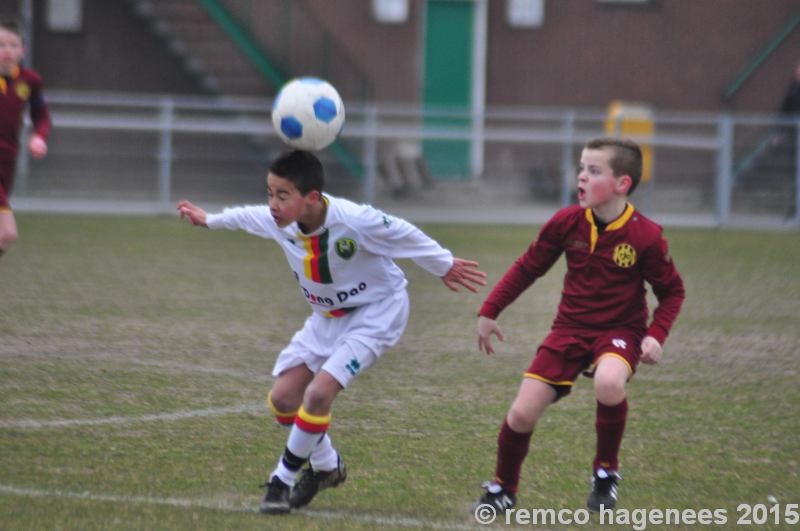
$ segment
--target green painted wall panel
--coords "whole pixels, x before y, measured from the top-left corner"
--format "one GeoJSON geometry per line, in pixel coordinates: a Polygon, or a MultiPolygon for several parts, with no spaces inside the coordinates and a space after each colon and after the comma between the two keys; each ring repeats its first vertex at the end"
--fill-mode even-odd
{"type": "MultiPolygon", "coordinates": [[[[426,4],[425,56],[423,98],[426,111],[446,110],[469,113],[471,108],[472,90],[472,60],[474,3],[469,1],[429,0],[426,4]]],[[[470,145],[468,141],[424,140],[423,151],[429,170],[435,177],[448,179],[468,178],[470,173],[470,145]]],[[[469,118],[426,116],[425,126],[469,129],[469,118]]]]}

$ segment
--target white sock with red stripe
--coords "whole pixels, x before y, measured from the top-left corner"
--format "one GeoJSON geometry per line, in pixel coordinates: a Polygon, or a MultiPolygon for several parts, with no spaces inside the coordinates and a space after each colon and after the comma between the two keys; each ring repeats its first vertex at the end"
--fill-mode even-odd
{"type": "Polygon", "coordinates": [[[295,476],[309,458],[316,446],[327,438],[325,433],[330,423],[331,415],[309,415],[301,405],[289,435],[284,453],[272,475],[276,475],[285,483],[290,486],[294,484],[295,476]]]}

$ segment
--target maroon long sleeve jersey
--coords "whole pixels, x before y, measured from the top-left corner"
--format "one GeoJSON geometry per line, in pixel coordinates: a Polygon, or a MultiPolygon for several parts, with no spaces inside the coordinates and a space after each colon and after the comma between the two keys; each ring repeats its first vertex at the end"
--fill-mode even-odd
{"type": "Polygon", "coordinates": [[[644,216],[628,204],[622,215],[602,230],[598,228],[591,209],[573,205],[558,211],[541,230],[538,237],[508,270],[483,303],[479,315],[494,319],[538,278],[547,272],[562,253],[566,253],[567,266],[561,300],[552,329],[566,332],[593,329],[632,328],[641,330],[663,344],[679,312],[685,296],[683,282],[672,261],[660,226],[644,216]],[[645,282],[649,283],[658,300],[651,325],[647,326],[648,313],[645,282]]]}
{"type": "Polygon", "coordinates": [[[51,126],[51,121],[48,109],[43,96],[41,77],[35,72],[29,69],[21,68],[16,68],[7,76],[0,76],[0,160],[9,160],[15,158],[18,150],[19,134],[25,105],[29,105],[29,112],[33,124],[34,132],[46,140],[49,134],[51,126]]]}

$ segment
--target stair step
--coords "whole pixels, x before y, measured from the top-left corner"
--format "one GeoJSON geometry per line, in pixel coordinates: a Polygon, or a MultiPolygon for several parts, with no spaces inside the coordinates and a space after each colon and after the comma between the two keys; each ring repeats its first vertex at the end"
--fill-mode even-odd
{"type": "Polygon", "coordinates": [[[251,79],[247,78],[239,78],[227,77],[218,80],[218,84],[223,91],[242,95],[265,95],[271,90],[262,79],[256,78],[251,79]]]}
{"type": "MultiPolygon", "coordinates": [[[[209,69],[209,73],[216,73],[216,68],[224,69],[229,71],[235,68],[242,69],[247,69],[252,71],[253,67],[251,62],[242,56],[236,55],[229,53],[227,54],[216,51],[210,51],[210,53],[205,53],[205,51],[196,47],[192,46],[195,56],[209,69]]],[[[187,48],[190,44],[186,44],[187,48]]]]}
{"type": "Polygon", "coordinates": [[[190,22],[179,20],[168,23],[169,29],[172,35],[183,40],[204,42],[213,41],[220,41],[225,37],[219,27],[209,22],[190,22]]]}
{"type": "Polygon", "coordinates": [[[176,20],[189,21],[208,21],[208,13],[200,6],[193,2],[169,2],[157,1],[152,3],[152,15],[166,21],[176,20]]]}

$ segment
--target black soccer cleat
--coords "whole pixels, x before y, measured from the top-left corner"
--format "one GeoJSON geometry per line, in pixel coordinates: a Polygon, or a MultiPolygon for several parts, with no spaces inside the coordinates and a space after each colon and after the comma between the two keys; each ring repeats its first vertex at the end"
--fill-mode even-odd
{"type": "Polygon", "coordinates": [[[616,471],[610,471],[600,468],[594,472],[592,479],[592,491],[589,496],[587,502],[587,507],[592,511],[599,512],[603,509],[613,509],[617,502],[618,490],[617,484],[622,478],[616,471]]]}
{"type": "Polygon", "coordinates": [[[504,513],[505,511],[514,507],[516,503],[516,495],[505,489],[498,483],[494,481],[482,483],[482,487],[486,489],[485,493],[481,496],[477,502],[477,506],[484,505],[490,505],[499,513],[504,513]]]}
{"type": "Polygon", "coordinates": [[[292,491],[289,503],[292,508],[299,508],[308,505],[313,499],[319,491],[329,488],[336,487],[347,479],[347,470],[340,456],[338,458],[337,466],[334,470],[328,471],[315,471],[311,467],[304,469],[299,480],[294,487],[292,491]]]}
{"type": "Polygon", "coordinates": [[[259,511],[266,514],[285,514],[289,513],[291,509],[289,501],[292,488],[288,485],[281,481],[279,477],[275,474],[268,484],[260,485],[267,488],[264,499],[260,502],[259,511]]]}

